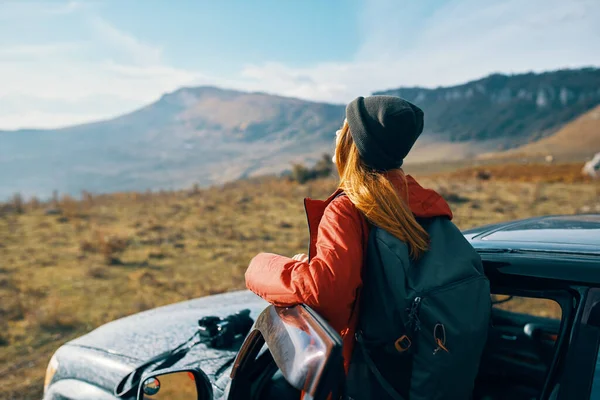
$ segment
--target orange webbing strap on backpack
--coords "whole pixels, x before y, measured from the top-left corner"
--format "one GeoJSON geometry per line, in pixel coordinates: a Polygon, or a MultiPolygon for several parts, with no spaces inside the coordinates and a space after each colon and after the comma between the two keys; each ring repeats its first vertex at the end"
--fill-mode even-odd
{"type": "Polygon", "coordinates": [[[357,333],[356,338],[356,344],[360,347],[363,357],[371,372],[374,375],[378,382],[391,398],[395,400],[405,400],[387,381],[381,374],[370,356],[367,350],[360,334],[361,333],[357,333]]]}

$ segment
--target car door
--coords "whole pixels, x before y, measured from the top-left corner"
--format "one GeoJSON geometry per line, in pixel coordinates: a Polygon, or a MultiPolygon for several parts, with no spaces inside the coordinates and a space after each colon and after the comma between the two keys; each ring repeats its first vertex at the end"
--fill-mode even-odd
{"type": "Polygon", "coordinates": [[[580,399],[600,399],[600,369],[598,365],[598,350],[600,343],[600,289],[577,285],[566,285],[561,289],[550,289],[550,283],[537,279],[528,283],[526,290],[514,277],[510,287],[493,287],[494,293],[509,293],[514,297],[502,304],[496,304],[492,313],[493,324],[481,365],[475,393],[475,399],[509,399],[514,400],[535,398],[557,400],[580,399]],[[516,298],[521,303],[511,304],[516,298]],[[549,305],[554,302],[554,308],[549,305]]]}
{"type": "MultiPolygon", "coordinates": [[[[275,384],[275,376],[284,377],[285,383],[297,396],[302,391],[305,399],[326,399],[330,393],[336,394],[343,389],[345,376],[343,368],[342,343],[340,336],[321,318],[307,306],[301,305],[289,308],[267,307],[257,319],[255,324],[242,346],[234,363],[231,375],[232,380],[226,392],[226,398],[230,400],[262,398],[265,391],[275,384]]],[[[284,395],[275,397],[284,399],[284,395]]]]}
{"type": "Polygon", "coordinates": [[[514,279],[510,287],[499,287],[494,284],[493,293],[492,325],[489,331],[488,341],[481,361],[479,374],[475,391],[475,398],[510,398],[514,400],[537,398],[545,391],[550,373],[553,368],[559,348],[563,348],[567,338],[571,319],[572,296],[566,290],[534,289],[529,285],[521,285],[514,279]]]}
{"type": "Polygon", "coordinates": [[[575,318],[568,351],[564,358],[559,376],[557,378],[556,395],[553,399],[552,395],[550,400],[589,399],[596,400],[600,399],[600,364],[599,350],[600,344],[600,288],[582,288],[580,292],[582,306],[578,308],[575,318]]]}

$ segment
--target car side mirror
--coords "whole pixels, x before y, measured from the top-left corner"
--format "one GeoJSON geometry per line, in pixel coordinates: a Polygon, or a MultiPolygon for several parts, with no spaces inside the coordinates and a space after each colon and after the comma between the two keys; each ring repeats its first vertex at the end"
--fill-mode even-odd
{"type": "Polygon", "coordinates": [[[295,389],[304,392],[304,399],[324,400],[332,393],[336,393],[344,384],[345,375],[343,370],[342,341],[340,336],[315,312],[304,304],[289,308],[267,307],[257,319],[253,328],[242,346],[234,363],[231,375],[232,380],[226,394],[228,400],[259,398],[262,385],[265,379],[269,380],[274,368],[279,369],[287,382],[295,389]],[[265,343],[268,349],[261,352],[265,343]]]}
{"type": "Polygon", "coordinates": [[[206,376],[199,369],[193,368],[182,369],[178,368],[175,369],[165,369],[151,372],[143,376],[138,388],[137,400],[161,400],[165,399],[180,400],[198,400],[208,398],[206,394],[211,392],[210,384],[206,376]]]}

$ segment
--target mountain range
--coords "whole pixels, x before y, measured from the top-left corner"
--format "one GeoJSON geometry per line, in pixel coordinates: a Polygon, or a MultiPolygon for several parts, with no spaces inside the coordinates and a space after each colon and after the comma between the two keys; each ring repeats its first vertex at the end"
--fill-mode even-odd
{"type": "MultiPolygon", "coordinates": [[[[136,111],[113,119],[58,129],[0,131],[0,200],[16,192],[46,197],[55,190],[76,195],[82,190],[97,192],[179,188],[194,184],[207,185],[262,174],[284,172],[295,162],[310,164],[320,159],[323,153],[332,153],[335,133],[343,121],[345,106],[314,102],[256,92],[250,93],[205,86],[179,89],[136,111]]],[[[534,74],[504,75],[496,74],[458,86],[434,88],[401,88],[374,93],[400,96],[420,106],[425,112],[425,129],[406,164],[479,157],[483,153],[508,151],[550,137],[569,122],[600,104],[600,68],[586,68],[534,74]]],[[[582,146],[571,151],[583,157],[600,150],[582,146]]]]}

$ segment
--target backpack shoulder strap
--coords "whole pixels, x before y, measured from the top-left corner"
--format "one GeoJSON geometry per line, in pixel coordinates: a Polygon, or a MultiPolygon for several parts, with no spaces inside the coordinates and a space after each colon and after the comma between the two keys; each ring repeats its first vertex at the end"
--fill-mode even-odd
{"type": "Polygon", "coordinates": [[[362,337],[358,332],[356,336],[356,341],[358,346],[361,350],[362,355],[372,374],[374,375],[378,382],[391,398],[395,400],[405,400],[387,381],[381,374],[369,354],[363,342],[362,337]]]}
{"type": "MultiPolygon", "coordinates": [[[[404,265],[406,261],[392,249],[388,243],[379,235],[380,228],[374,227],[371,232],[372,237],[369,243],[369,251],[373,252],[373,257],[377,257],[378,264],[380,264],[390,290],[394,298],[394,304],[403,304],[406,300],[401,296],[402,290],[399,286],[404,284],[407,278],[405,275],[405,269],[404,265]],[[393,257],[396,262],[391,263],[383,257],[393,257]]],[[[404,319],[402,310],[398,310],[399,314],[402,318],[402,322],[405,326],[409,322],[404,319]]],[[[380,234],[388,235],[396,240],[399,240],[384,231],[380,234]]]]}

